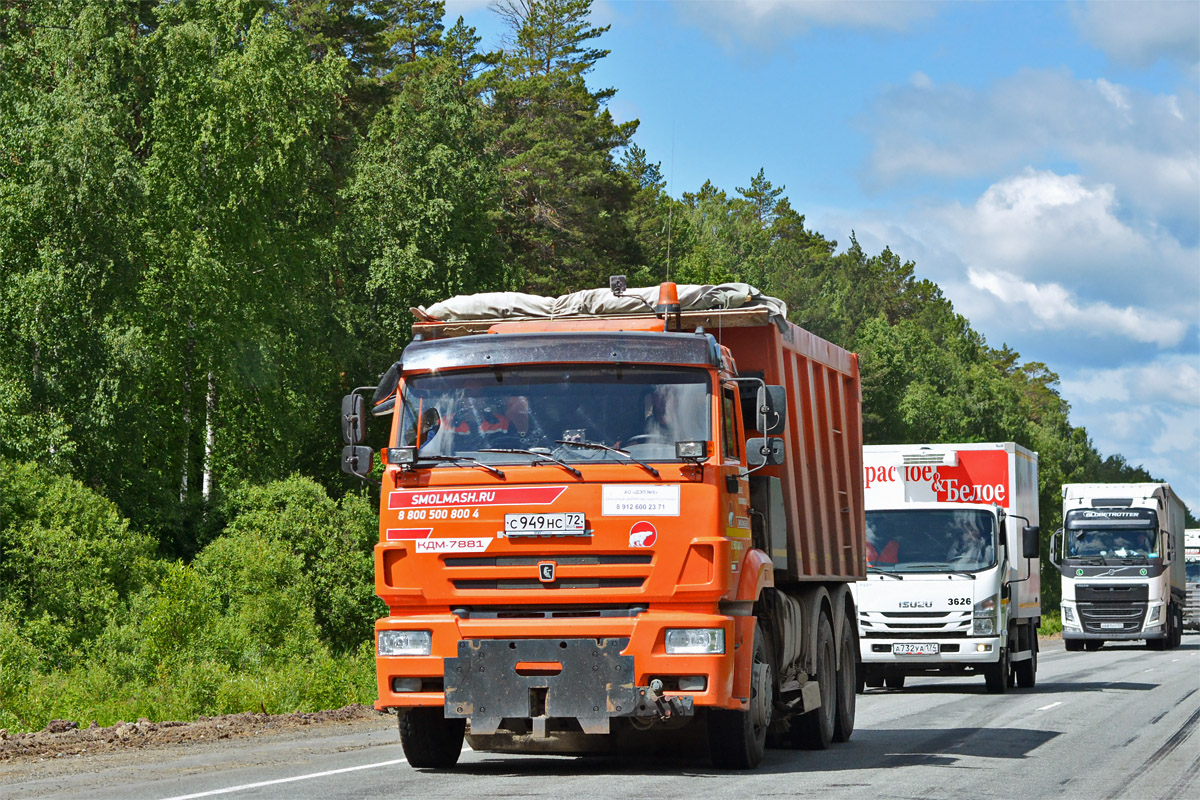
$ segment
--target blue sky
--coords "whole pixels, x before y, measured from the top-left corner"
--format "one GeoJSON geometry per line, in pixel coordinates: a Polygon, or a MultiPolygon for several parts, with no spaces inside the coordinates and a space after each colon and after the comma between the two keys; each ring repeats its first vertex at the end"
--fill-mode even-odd
{"type": "MultiPolygon", "coordinates": [[[[612,26],[598,44],[612,51],[589,76],[591,86],[618,89],[608,107],[619,120],[640,120],[636,140],[661,167],[672,195],[695,190],[707,179],[731,193],[762,168],[815,230],[845,246],[852,230],[869,253],[889,247],[937,284],[994,347],[1005,343],[1059,373],[1073,424],[1085,426],[1102,453],[1119,453],[1171,483],[1194,511],[1200,511],[1200,2],[883,2],[728,0],[707,2],[599,0],[593,4],[593,24],[612,26]]],[[[480,0],[447,0],[447,20],[462,14],[492,48],[500,46],[500,21],[480,0]]]]}

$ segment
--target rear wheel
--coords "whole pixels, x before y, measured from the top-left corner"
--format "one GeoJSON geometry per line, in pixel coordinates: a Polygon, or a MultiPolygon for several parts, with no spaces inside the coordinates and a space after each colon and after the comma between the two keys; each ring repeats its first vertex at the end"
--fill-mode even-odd
{"type": "Polygon", "coordinates": [[[743,710],[711,709],[708,713],[708,732],[710,756],[714,766],[724,769],[748,769],[758,766],[765,752],[767,732],[770,727],[775,700],[775,673],[772,647],[761,626],[756,625],[748,709],[743,710]]]}
{"type": "Polygon", "coordinates": [[[453,767],[457,762],[461,752],[465,730],[465,719],[445,719],[442,707],[419,707],[409,709],[400,715],[398,724],[402,748],[411,767],[442,769],[453,767]]]}
{"type": "Polygon", "coordinates": [[[817,661],[817,675],[821,689],[821,703],[819,707],[802,715],[794,721],[790,732],[795,744],[808,749],[821,750],[828,748],[834,736],[837,713],[838,698],[836,671],[837,662],[831,624],[827,616],[822,613],[818,626],[816,645],[817,661]]]}
{"type": "Polygon", "coordinates": [[[887,675],[885,678],[886,687],[890,689],[904,689],[906,675],[901,674],[896,674],[894,675],[887,675]]]}
{"type": "Polygon", "coordinates": [[[854,637],[850,627],[852,623],[848,615],[843,620],[840,639],[840,654],[836,680],[837,690],[837,705],[833,738],[836,742],[845,742],[849,740],[854,728],[856,704],[856,684],[861,684],[861,679],[855,678],[857,657],[854,637]]]}
{"type": "Polygon", "coordinates": [[[1034,635],[1031,644],[1031,655],[1030,659],[1018,662],[1015,669],[1017,682],[1017,685],[1022,688],[1033,688],[1036,683],[1036,676],[1038,653],[1038,641],[1036,635],[1034,635]]]}

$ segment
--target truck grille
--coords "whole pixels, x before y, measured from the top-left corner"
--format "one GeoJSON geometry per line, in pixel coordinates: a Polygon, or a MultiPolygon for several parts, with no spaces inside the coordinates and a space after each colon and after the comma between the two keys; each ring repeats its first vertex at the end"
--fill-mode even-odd
{"type": "Polygon", "coordinates": [[[908,637],[917,636],[943,637],[950,636],[965,636],[969,634],[972,626],[972,610],[944,612],[863,612],[859,613],[860,631],[867,637],[877,637],[901,635],[908,637]]]}
{"type": "Polygon", "coordinates": [[[443,560],[449,582],[458,591],[483,591],[530,590],[537,591],[641,589],[645,585],[653,558],[652,554],[540,554],[485,556],[450,556],[443,560]],[[543,582],[537,576],[537,564],[549,561],[554,562],[557,574],[553,581],[543,582]]]}
{"type": "Polygon", "coordinates": [[[1147,605],[1144,601],[1130,604],[1104,603],[1076,603],[1083,630],[1088,633],[1103,634],[1140,632],[1146,613],[1147,605]]]}

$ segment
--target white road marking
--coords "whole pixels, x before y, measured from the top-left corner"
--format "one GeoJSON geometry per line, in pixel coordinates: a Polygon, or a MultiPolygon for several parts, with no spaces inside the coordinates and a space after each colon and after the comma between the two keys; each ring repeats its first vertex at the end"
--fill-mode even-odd
{"type": "Polygon", "coordinates": [[[166,798],[162,800],[188,800],[232,793],[262,787],[282,784],[352,772],[361,770],[407,763],[406,758],[392,760],[290,777],[246,784],[219,789],[166,798]]]}
{"type": "Polygon", "coordinates": [[[1036,711],[1044,711],[1052,708],[1062,704],[1062,701],[1057,701],[1050,704],[1036,709],[1036,711]]]}

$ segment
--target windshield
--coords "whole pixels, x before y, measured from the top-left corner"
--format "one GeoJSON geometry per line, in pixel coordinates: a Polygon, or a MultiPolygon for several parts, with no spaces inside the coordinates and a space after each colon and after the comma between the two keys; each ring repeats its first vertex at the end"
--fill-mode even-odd
{"type": "Polygon", "coordinates": [[[629,365],[600,365],[588,364],[463,370],[408,378],[404,391],[399,446],[417,446],[420,456],[465,457],[488,463],[532,463],[543,453],[565,462],[630,461],[625,456],[597,447],[574,446],[560,442],[601,445],[626,451],[634,459],[674,462],[676,441],[710,440],[711,390],[708,373],[698,369],[629,365]],[[496,449],[533,451],[533,454],[485,452],[496,449]]]}
{"type": "Polygon", "coordinates": [[[1187,561],[1185,567],[1187,583],[1195,583],[1200,582],[1200,561],[1187,561]]]}
{"type": "Polygon", "coordinates": [[[881,570],[902,572],[977,571],[995,565],[995,522],[992,513],[980,510],[955,510],[924,509],[897,511],[870,511],[866,512],[868,566],[881,570]]]}
{"type": "Polygon", "coordinates": [[[1143,559],[1158,555],[1155,546],[1157,532],[1155,528],[1080,528],[1066,530],[1068,557],[1133,558],[1143,559]]]}

